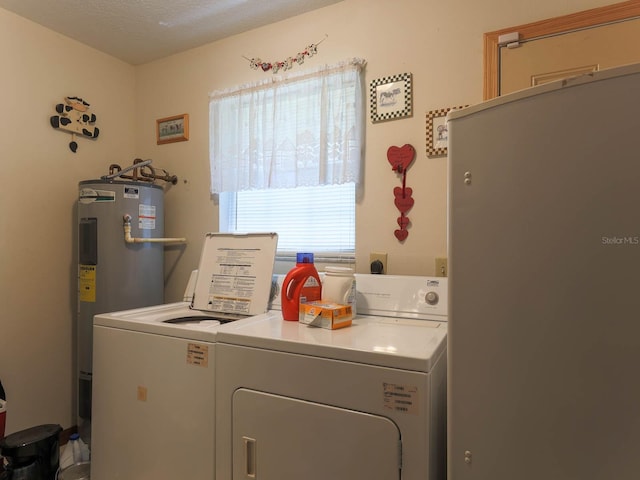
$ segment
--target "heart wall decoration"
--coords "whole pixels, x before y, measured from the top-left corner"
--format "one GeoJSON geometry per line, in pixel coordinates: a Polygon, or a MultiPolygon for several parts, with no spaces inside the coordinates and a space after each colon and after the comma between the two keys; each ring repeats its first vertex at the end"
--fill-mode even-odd
{"type": "Polygon", "coordinates": [[[409,233],[406,227],[411,223],[406,214],[414,205],[414,200],[412,196],[413,191],[412,188],[406,186],[406,178],[408,169],[415,157],[415,150],[413,146],[406,144],[401,147],[391,146],[387,151],[387,158],[392,167],[392,170],[398,174],[402,175],[402,187],[395,187],[393,191],[394,195],[394,203],[401,214],[397,219],[397,223],[400,228],[395,230],[393,235],[401,242],[407,239],[409,233]]]}

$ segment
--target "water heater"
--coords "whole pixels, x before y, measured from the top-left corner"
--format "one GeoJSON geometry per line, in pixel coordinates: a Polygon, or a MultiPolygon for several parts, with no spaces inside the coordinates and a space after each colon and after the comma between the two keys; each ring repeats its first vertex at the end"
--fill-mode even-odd
{"type": "Polygon", "coordinates": [[[160,239],[164,236],[163,187],[146,182],[115,180],[87,180],[79,182],[78,219],[78,317],[77,328],[78,350],[78,408],[79,424],[91,418],[92,350],[92,328],[94,315],[102,313],[154,305],[163,303],[164,279],[163,242],[154,243],[151,239],[160,239]]]}

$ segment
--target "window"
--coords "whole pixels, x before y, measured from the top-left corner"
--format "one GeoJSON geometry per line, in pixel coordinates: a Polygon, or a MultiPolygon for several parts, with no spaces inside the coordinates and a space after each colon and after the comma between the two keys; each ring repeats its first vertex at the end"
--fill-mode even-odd
{"type": "Polygon", "coordinates": [[[220,231],[229,232],[274,231],[279,234],[278,249],[285,252],[295,252],[307,249],[318,254],[355,254],[355,183],[346,184],[309,187],[297,187],[289,189],[261,190],[245,191],[234,193],[224,193],[220,195],[220,231]]]}
{"type": "Polygon", "coordinates": [[[338,65],[283,79],[273,79],[229,91],[213,93],[210,98],[210,130],[211,192],[220,196],[220,231],[276,231],[279,235],[279,251],[293,252],[303,250],[332,253],[355,253],[355,191],[360,181],[364,124],[361,71],[365,61],[355,59],[338,65]]]}

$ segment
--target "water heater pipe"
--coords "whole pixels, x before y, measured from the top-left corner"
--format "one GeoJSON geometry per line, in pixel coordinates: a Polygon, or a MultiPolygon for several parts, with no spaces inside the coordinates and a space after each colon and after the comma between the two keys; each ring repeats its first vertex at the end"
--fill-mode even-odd
{"type": "MultiPolygon", "coordinates": [[[[153,161],[151,159],[144,161],[139,160],[141,159],[136,159],[136,162],[132,165],[121,170],[117,170],[116,172],[109,175],[105,175],[101,177],[104,180],[109,180],[118,177],[122,176],[129,171],[150,165],[153,161]]],[[[119,169],[121,168],[118,166],[112,165],[112,167],[116,167],[119,169]]]]}
{"type": "Polygon", "coordinates": [[[186,243],[188,239],[184,238],[137,238],[131,236],[131,222],[132,218],[130,214],[125,214],[123,217],[124,239],[126,243],[186,243]]]}
{"type": "Polygon", "coordinates": [[[133,165],[123,169],[117,164],[110,165],[109,170],[110,174],[100,177],[104,180],[111,180],[119,177],[123,179],[130,179],[135,181],[148,182],[152,183],[156,180],[162,180],[170,183],[176,185],[178,181],[177,175],[170,175],[165,169],[160,169],[163,174],[158,174],[155,168],[151,167],[152,160],[151,159],[143,161],[142,159],[136,158],[133,165]],[[131,170],[135,170],[132,175],[124,175],[131,170]],[[149,174],[146,170],[150,170],[149,174]]]}

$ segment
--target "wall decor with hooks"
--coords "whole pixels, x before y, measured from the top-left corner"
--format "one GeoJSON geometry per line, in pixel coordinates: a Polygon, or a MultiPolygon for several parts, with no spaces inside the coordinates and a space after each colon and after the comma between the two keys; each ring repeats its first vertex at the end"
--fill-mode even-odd
{"type": "Polygon", "coordinates": [[[394,187],[394,203],[401,215],[397,218],[397,222],[400,228],[395,230],[393,235],[401,242],[407,239],[409,233],[407,229],[410,221],[406,214],[414,205],[414,200],[412,196],[413,191],[412,188],[406,186],[407,171],[415,157],[415,149],[411,144],[406,144],[401,147],[393,146],[389,147],[387,151],[387,158],[392,167],[392,170],[402,177],[402,187],[394,187]]]}

